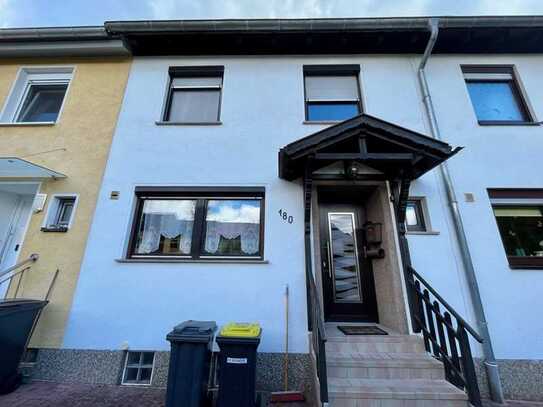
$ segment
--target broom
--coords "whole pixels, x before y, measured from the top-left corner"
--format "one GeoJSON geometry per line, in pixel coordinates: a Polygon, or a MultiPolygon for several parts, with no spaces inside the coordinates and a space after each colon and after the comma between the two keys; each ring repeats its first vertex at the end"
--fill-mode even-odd
{"type": "Polygon", "coordinates": [[[284,369],[283,373],[284,379],[284,391],[278,392],[272,392],[270,398],[270,403],[287,402],[291,402],[304,401],[304,397],[302,392],[296,391],[288,391],[288,366],[289,362],[288,355],[289,322],[289,288],[287,283],[285,290],[285,342],[284,365],[284,369]]]}

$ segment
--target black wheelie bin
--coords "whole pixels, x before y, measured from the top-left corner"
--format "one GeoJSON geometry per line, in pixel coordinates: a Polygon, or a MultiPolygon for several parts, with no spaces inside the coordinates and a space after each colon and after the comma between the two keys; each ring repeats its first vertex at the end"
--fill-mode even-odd
{"type": "Polygon", "coordinates": [[[18,371],[18,367],[24,352],[34,325],[38,317],[41,310],[47,305],[48,301],[25,299],[8,299],[4,300],[0,300],[0,394],[6,394],[15,390],[21,384],[21,376],[18,371]]]}
{"type": "Polygon", "coordinates": [[[211,405],[207,393],[207,388],[210,369],[213,339],[217,326],[214,321],[196,321],[190,320],[178,325],[165,337],[171,344],[171,348],[166,399],[166,407],[201,407],[211,405]]]}

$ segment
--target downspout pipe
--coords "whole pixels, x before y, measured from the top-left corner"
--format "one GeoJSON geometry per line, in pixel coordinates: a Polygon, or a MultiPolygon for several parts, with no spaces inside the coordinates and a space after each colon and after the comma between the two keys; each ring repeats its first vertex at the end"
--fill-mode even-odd
{"type": "MultiPolygon", "coordinates": [[[[485,370],[487,374],[490,394],[492,400],[498,403],[504,403],[504,398],[498,368],[495,358],[476,275],[456,195],[447,162],[443,162],[439,167],[441,176],[447,196],[450,211],[460,251],[464,271],[479,332],[484,340],[482,346],[485,370]]],[[[432,135],[436,139],[441,140],[441,135],[428,84],[426,77],[425,68],[437,39],[439,31],[439,18],[431,18],[428,23],[431,35],[418,68],[418,78],[425,108],[428,118],[432,135]]]]}

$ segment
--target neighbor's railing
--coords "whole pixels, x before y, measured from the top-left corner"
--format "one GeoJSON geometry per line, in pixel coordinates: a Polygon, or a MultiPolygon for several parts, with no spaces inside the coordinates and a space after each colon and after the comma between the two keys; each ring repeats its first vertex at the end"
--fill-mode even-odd
{"type": "Polygon", "coordinates": [[[412,267],[408,267],[409,278],[408,283],[414,303],[413,307],[415,323],[422,332],[426,350],[431,353],[444,364],[446,379],[454,385],[467,392],[471,404],[476,407],[482,406],[468,334],[480,343],[484,342],[482,338],[430,285],[427,281],[416,272],[412,267]]]}
{"type": "Polygon", "coordinates": [[[328,402],[328,393],[325,342],[326,344],[326,335],[323,315],[313,276],[308,276],[311,305],[311,319],[312,345],[316,361],[316,367],[320,390],[320,401],[323,404],[328,402]]]}
{"type": "Polygon", "coordinates": [[[24,273],[31,269],[31,264],[35,262],[39,259],[39,254],[31,254],[28,258],[10,267],[5,270],[0,272],[0,287],[5,283],[7,283],[8,287],[4,296],[4,298],[8,298],[9,289],[9,285],[15,276],[20,275],[15,288],[12,298],[17,298],[22,279],[23,279],[24,273]],[[27,266],[23,268],[23,266],[27,266]]]}

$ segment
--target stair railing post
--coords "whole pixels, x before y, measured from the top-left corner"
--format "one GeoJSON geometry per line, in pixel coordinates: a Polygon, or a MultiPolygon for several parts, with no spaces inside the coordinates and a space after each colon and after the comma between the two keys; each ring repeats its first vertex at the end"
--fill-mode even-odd
{"type": "Polygon", "coordinates": [[[461,355],[462,370],[465,378],[466,385],[466,389],[471,404],[476,407],[480,407],[482,406],[479,389],[472,356],[470,347],[469,338],[463,325],[459,324],[457,329],[461,355]]]}

